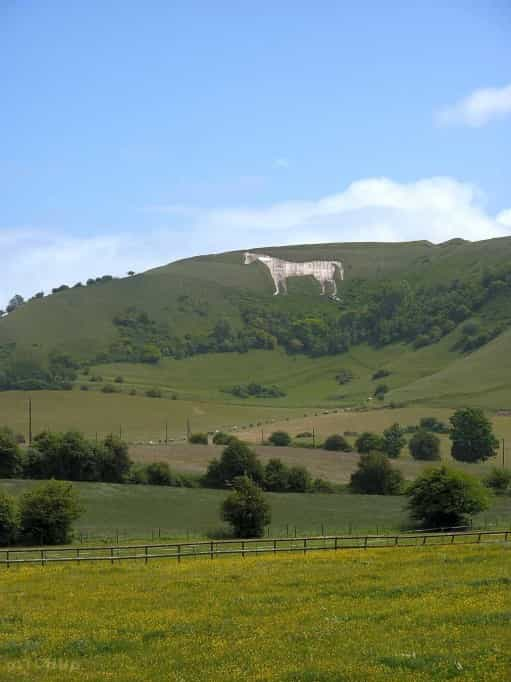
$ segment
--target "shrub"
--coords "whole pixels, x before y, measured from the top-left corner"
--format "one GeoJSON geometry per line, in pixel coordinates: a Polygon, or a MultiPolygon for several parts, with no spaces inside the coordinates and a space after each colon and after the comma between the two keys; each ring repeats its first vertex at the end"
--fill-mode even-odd
{"type": "Polygon", "coordinates": [[[448,425],[434,417],[425,417],[420,419],[419,428],[423,430],[438,433],[449,433],[449,429],[448,425]]]}
{"type": "Polygon", "coordinates": [[[445,466],[441,466],[425,472],[417,478],[407,491],[409,499],[408,505],[413,519],[417,520],[427,527],[450,527],[466,523],[468,517],[489,507],[489,494],[481,482],[475,478],[456,470],[452,470],[445,466]]]}
{"type": "Polygon", "coordinates": [[[403,430],[398,423],[394,423],[393,425],[384,430],[382,442],[383,451],[391,458],[395,458],[399,457],[400,453],[406,442],[403,430]]]}
{"type": "Polygon", "coordinates": [[[148,389],[145,393],[146,398],[147,397],[154,398],[160,398],[162,397],[162,393],[160,389],[152,388],[153,389],[148,389]]]}
{"type": "Polygon", "coordinates": [[[0,493],[0,546],[9,545],[15,543],[18,527],[18,523],[14,498],[3,493],[0,493]]]}
{"type": "Polygon", "coordinates": [[[208,445],[208,435],[207,433],[199,432],[194,432],[196,433],[191,433],[188,437],[188,439],[189,443],[194,444],[199,444],[208,445]]]}
{"type": "Polygon", "coordinates": [[[382,400],[384,399],[385,394],[389,392],[389,387],[385,384],[381,383],[383,384],[380,384],[375,388],[374,395],[377,399],[382,400]]]}
{"type": "Polygon", "coordinates": [[[265,466],[264,475],[264,488],[269,491],[276,492],[284,492],[288,490],[289,486],[289,469],[279,458],[271,458],[265,466]]]}
{"type": "Polygon", "coordinates": [[[326,450],[333,451],[340,451],[347,452],[351,451],[351,447],[347,440],[342,435],[338,434],[333,434],[326,438],[326,439],[322,447],[326,450]]]}
{"type": "Polygon", "coordinates": [[[101,389],[102,392],[108,394],[112,394],[118,392],[118,389],[112,385],[110,384],[105,384],[101,389]]]}
{"type": "Polygon", "coordinates": [[[80,390],[83,391],[88,391],[89,389],[89,388],[86,384],[82,384],[80,387],[80,390]]]}
{"type": "Polygon", "coordinates": [[[234,437],[231,435],[221,431],[217,431],[214,435],[212,440],[213,444],[218,445],[225,445],[229,444],[234,437]]]}
{"type": "Polygon", "coordinates": [[[115,383],[124,383],[124,378],[122,376],[118,376],[114,378],[115,383]]]}
{"type": "Polygon", "coordinates": [[[130,396],[136,396],[137,394],[136,388],[135,390],[134,388],[130,390],[129,393],[130,396]]]}
{"type": "Polygon", "coordinates": [[[451,453],[452,457],[460,461],[471,462],[483,461],[495,455],[499,444],[493,433],[493,428],[490,420],[486,417],[481,409],[473,408],[464,408],[456,411],[450,420],[452,426],[450,436],[452,442],[451,453]]]}
{"type": "Polygon", "coordinates": [[[204,480],[205,486],[218,487],[225,487],[236,478],[242,476],[247,476],[254,480],[257,484],[262,484],[264,479],[264,472],[263,467],[257,457],[256,453],[245,444],[234,438],[223,450],[220,460],[214,459],[210,461],[204,480]]]}
{"type": "Polygon", "coordinates": [[[269,441],[272,445],[280,447],[289,446],[292,440],[290,434],[284,431],[275,431],[269,436],[269,441]]]}
{"type": "Polygon", "coordinates": [[[296,434],[295,438],[299,439],[304,438],[311,438],[313,437],[313,433],[308,431],[304,431],[297,434],[296,434]]]}
{"type": "Polygon", "coordinates": [[[356,493],[367,494],[394,495],[400,493],[403,481],[402,476],[400,471],[393,468],[388,458],[380,452],[373,452],[362,455],[358,464],[358,469],[351,475],[350,484],[351,490],[356,493]]]}
{"type": "Polygon", "coordinates": [[[301,466],[294,466],[289,469],[288,484],[288,490],[291,492],[308,492],[312,485],[311,476],[305,467],[301,466]]]}
{"type": "Polygon", "coordinates": [[[336,492],[335,486],[330,482],[321,478],[315,478],[312,483],[311,491],[315,493],[321,493],[332,494],[336,492]]]}
{"type": "Polygon", "coordinates": [[[105,439],[102,445],[96,450],[98,458],[99,477],[101,481],[108,482],[123,483],[129,474],[132,464],[128,451],[128,447],[126,443],[119,438],[113,435],[109,435],[105,439]]]}
{"type": "Polygon", "coordinates": [[[68,483],[53,480],[36,487],[22,495],[19,502],[20,516],[20,531],[24,540],[31,543],[50,544],[64,544],[70,542],[72,523],[80,516],[82,509],[78,501],[78,495],[74,488],[68,483]]]}
{"type": "Polygon", "coordinates": [[[484,480],[485,485],[493,490],[496,494],[504,494],[511,488],[511,470],[507,469],[494,467],[492,470],[484,480]]]}
{"type": "Polygon", "coordinates": [[[376,380],[384,378],[388,376],[392,373],[388,370],[384,369],[380,369],[373,373],[373,374],[371,378],[373,381],[376,380]]]}
{"type": "Polygon", "coordinates": [[[260,488],[254,484],[252,480],[245,476],[236,478],[233,482],[234,491],[222,502],[221,513],[222,519],[231,525],[236,536],[246,538],[263,536],[265,526],[270,523],[271,515],[269,504],[265,499],[260,488]]]}
{"type": "Polygon", "coordinates": [[[17,476],[21,471],[21,461],[20,450],[15,435],[12,430],[7,427],[0,427],[0,478],[12,478],[17,476]]]}
{"type": "Polygon", "coordinates": [[[336,376],[336,380],[340,385],[344,385],[352,381],[354,377],[353,373],[350,369],[342,368],[336,376]]]}
{"type": "Polygon", "coordinates": [[[356,450],[362,454],[366,454],[370,452],[377,451],[382,451],[384,447],[384,443],[382,437],[377,434],[369,432],[363,432],[357,439],[355,443],[356,450]]]}
{"type": "Polygon", "coordinates": [[[178,479],[171,471],[167,463],[165,462],[153,462],[146,466],[146,473],[147,483],[151,485],[168,486],[174,486],[178,485],[178,479]]]}
{"type": "Polygon", "coordinates": [[[438,437],[433,434],[423,430],[419,430],[414,434],[410,440],[409,445],[410,452],[413,458],[419,460],[426,460],[431,461],[440,459],[440,441],[438,437]]]}

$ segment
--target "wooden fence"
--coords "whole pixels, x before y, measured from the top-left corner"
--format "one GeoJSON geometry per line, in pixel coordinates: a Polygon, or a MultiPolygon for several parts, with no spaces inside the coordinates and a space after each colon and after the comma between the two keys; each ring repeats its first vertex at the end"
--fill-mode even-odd
{"type": "Polygon", "coordinates": [[[35,564],[45,566],[51,563],[63,562],[80,564],[82,562],[109,562],[113,564],[127,560],[135,560],[147,562],[156,559],[174,559],[178,562],[186,558],[208,557],[212,559],[224,555],[238,555],[242,557],[266,553],[302,552],[329,550],[436,546],[443,545],[508,542],[511,536],[511,530],[399,534],[393,535],[338,535],[290,538],[269,538],[238,540],[217,540],[179,543],[76,547],[6,548],[0,550],[0,565],[10,566],[35,564]]]}

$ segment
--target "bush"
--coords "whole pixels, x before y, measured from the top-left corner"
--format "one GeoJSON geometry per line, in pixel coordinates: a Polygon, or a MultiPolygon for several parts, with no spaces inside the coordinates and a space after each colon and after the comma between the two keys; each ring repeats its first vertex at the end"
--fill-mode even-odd
{"type": "Polygon", "coordinates": [[[392,373],[388,370],[382,369],[380,369],[373,373],[373,374],[371,378],[373,381],[376,380],[384,378],[388,376],[392,373]]]}
{"type": "Polygon", "coordinates": [[[284,492],[288,490],[289,486],[289,469],[279,458],[271,458],[265,466],[264,475],[264,489],[273,492],[284,492]]]}
{"type": "Polygon", "coordinates": [[[214,434],[212,441],[214,445],[228,445],[234,437],[234,436],[231,435],[221,431],[219,431],[214,434]]]}
{"type": "Polygon", "coordinates": [[[409,499],[408,505],[413,518],[429,528],[450,527],[465,524],[468,517],[488,508],[490,498],[487,491],[481,482],[475,478],[464,473],[442,466],[422,473],[410,487],[407,492],[409,499]]]}
{"type": "Polygon", "coordinates": [[[86,384],[82,384],[80,387],[80,390],[83,391],[88,391],[89,389],[89,388],[86,384]]]}
{"type": "Polygon", "coordinates": [[[347,452],[351,451],[351,447],[347,440],[342,435],[338,434],[334,434],[327,437],[323,445],[323,449],[330,451],[340,451],[347,452]]]}
{"type": "Polygon", "coordinates": [[[12,544],[15,542],[18,528],[18,522],[14,498],[3,493],[0,493],[0,546],[4,546],[12,544]]]}
{"type": "Polygon", "coordinates": [[[398,423],[394,423],[393,425],[384,430],[382,442],[383,451],[391,458],[398,458],[402,449],[406,443],[403,430],[398,423]]]}
{"type": "Polygon", "coordinates": [[[269,504],[265,499],[260,488],[254,484],[252,480],[245,476],[234,479],[233,483],[234,491],[222,502],[221,513],[222,519],[232,525],[235,537],[247,538],[263,536],[265,526],[271,522],[271,516],[269,504]]]}
{"type": "Polygon", "coordinates": [[[229,484],[236,478],[242,476],[248,476],[258,484],[262,484],[264,479],[264,472],[263,467],[257,457],[256,453],[245,444],[234,438],[223,450],[220,460],[214,459],[210,461],[204,480],[204,485],[212,487],[225,487],[229,484]]]}
{"type": "Polygon", "coordinates": [[[208,433],[196,432],[195,433],[191,433],[188,437],[188,442],[192,444],[199,444],[208,445],[208,433]]]}
{"type": "Polygon", "coordinates": [[[359,462],[357,470],[351,475],[350,484],[351,490],[356,493],[365,494],[396,495],[400,493],[403,481],[401,472],[393,468],[388,458],[380,452],[373,452],[362,455],[359,462]]]}
{"type": "Polygon", "coordinates": [[[414,459],[431,461],[436,460],[440,460],[440,441],[438,437],[433,434],[423,430],[419,430],[411,437],[409,444],[410,453],[414,459]]]}
{"type": "Polygon", "coordinates": [[[496,494],[504,494],[511,488],[511,470],[507,469],[494,467],[490,473],[484,480],[485,485],[493,490],[496,494]]]}
{"type": "Polygon", "coordinates": [[[291,492],[308,492],[312,486],[311,476],[305,467],[301,466],[294,466],[289,469],[288,486],[288,490],[291,492]]]}
{"type": "Polygon", "coordinates": [[[118,376],[114,378],[115,383],[124,383],[124,378],[122,376],[118,376]]]}
{"type": "Polygon", "coordinates": [[[275,431],[269,436],[269,441],[272,445],[280,447],[289,446],[292,441],[291,437],[288,432],[282,431],[275,431]]]}
{"type": "Polygon", "coordinates": [[[336,376],[336,380],[340,385],[344,385],[351,382],[353,380],[354,376],[352,371],[348,369],[344,368],[339,371],[339,372],[336,376]]]}
{"type": "Polygon", "coordinates": [[[296,434],[295,438],[299,439],[306,438],[311,438],[313,437],[313,433],[308,431],[304,431],[297,434],[296,434]]]}
{"type": "Polygon", "coordinates": [[[147,482],[149,485],[170,486],[174,486],[178,485],[178,479],[171,471],[167,463],[165,462],[153,462],[146,466],[146,474],[147,482]]]}
{"type": "Polygon", "coordinates": [[[110,435],[105,438],[102,445],[96,449],[99,467],[99,479],[104,482],[123,483],[128,477],[132,464],[128,451],[128,447],[126,443],[116,436],[110,435]]]}
{"type": "Polygon", "coordinates": [[[160,389],[152,388],[153,389],[148,389],[145,393],[146,398],[147,397],[154,398],[160,398],[162,397],[162,393],[160,389]]]}
{"type": "Polygon", "coordinates": [[[112,394],[117,392],[120,390],[111,384],[106,384],[101,388],[101,392],[108,394],[112,394]]]}
{"type": "Polygon", "coordinates": [[[451,453],[452,457],[460,461],[471,462],[483,461],[495,455],[499,444],[493,433],[493,428],[490,420],[486,417],[481,409],[473,408],[464,408],[456,411],[450,420],[452,426],[450,436],[452,442],[451,453]]]}
{"type": "Polygon", "coordinates": [[[21,461],[20,450],[15,435],[12,430],[7,427],[0,427],[0,478],[12,478],[17,476],[21,471],[21,461]]]}
{"type": "Polygon", "coordinates": [[[425,417],[420,419],[419,428],[423,430],[438,433],[449,433],[449,429],[448,425],[434,417],[425,417]]]}
{"type": "Polygon", "coordinates": [[[71,484],[53,480],[36,487],[22,495],[19,502],[20,516],[20,532],[23,539],[31,544],[65,544],[70,542],[72,523],[80,516],[82,509],[78,500],[78,495],[71,484]]]}
{"type": "Polygon", "coordinates": [[[355,446],[358,453],[365,454],[375,451],[383,451],[384,447],[384,443],[382,437],[377,434],[369,432],[364,432],[356,439],[355,446]]]}
{"type": "Polygon", "coordinates": [[[382,400],[384,399],[386,393],[388,393],[389,389],[388,385],[384,383],[380,384],[375,388],[374,395],[377,399],[382,400]]]}
{"type": "Polygon", "coordinates": [[[335,486],[330,482],[326,480],[319,478],[313,479],[311,490],[312,492],[317,493],[332,494],[336,492],[335,486]]]}

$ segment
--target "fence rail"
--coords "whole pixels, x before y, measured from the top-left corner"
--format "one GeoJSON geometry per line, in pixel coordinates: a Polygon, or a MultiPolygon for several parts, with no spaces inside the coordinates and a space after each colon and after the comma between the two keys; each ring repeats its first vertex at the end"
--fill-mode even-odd
{"type": "Polygon", "coordinates": [[[508,542],[511,537],[511,530],[495,530],[489,531],[396,534],[392,535],[336,535],[290,538],[286,537],[239,540],[217,540],[179,543],[117,545],[108,547],[102,546],[74,547],[8,548],[0,550],[0,565],[11,566],[33,564],[43,566],[53,563],[109,562],[113,564],[121,561],[132,560],[144,561],[145,565],[152,559],[173,559],[179,562],[183,559],[205,557],[213,558],[225,555],[238,555],[244,556],[268,553],[297,552],[306,553],[310,551],[354,549],[369,549],[395,547],[411,547],[508,542]]]}

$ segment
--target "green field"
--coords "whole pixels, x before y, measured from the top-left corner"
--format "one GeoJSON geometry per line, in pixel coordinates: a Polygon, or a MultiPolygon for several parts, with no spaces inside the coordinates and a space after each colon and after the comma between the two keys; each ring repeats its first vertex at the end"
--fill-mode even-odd
{"type": "MultiPolygon", "coordinates": [[[[219,513],[220,505],[227,493],[219,490],[107,484],[101,483],[73,483],[79,492],[86,511],[76,524],[77,532],[91,536],[115,536],[118,530],[121,538],[151,538],[153,529],[161,528],[164,537],[202,537],[208,534],[219,535],[228,529],[220,520],[219,513]]],[[[406,498],[402,496],[380,496],[340,494],[307,494],[291,493],[285,494],[267,493],[272,510],[272,520],[269,531],[272,536],[291,534],[308,534],[335,533],[394,530],[410,525],[405,507],[406,498]]],[[[501,527],[511,527],[511,496],[496,497],[491,509],[474,518],[474,526],[497,525],[501,527]]],[[[34,485],[34,481],[1,480],[0,490],[15,495],[34,485]]]]}
{"type": "Polygon", "coordinates": [[[511,621],[511,599],[509,571],[510,546],[468,546],[344,551],[282,556],[175,562],[156,561],[147,566],[126,562],[114,567],[91,565],[4,569],[0,594],[2,674],[6,680],[25,680],[90,682],[107,679],[122,682],[246,681],[337,682],[460,680],[499,682],[510,679],[509,628],[511,621]]]}

